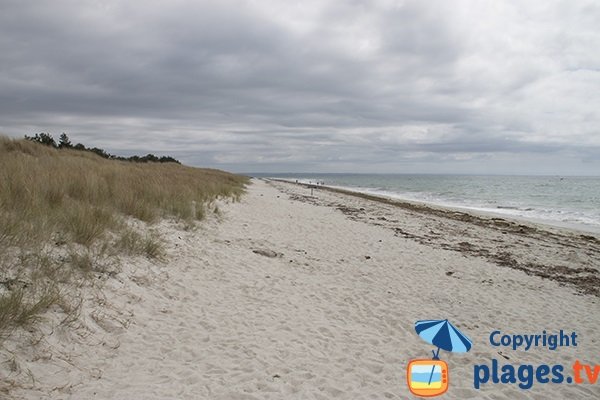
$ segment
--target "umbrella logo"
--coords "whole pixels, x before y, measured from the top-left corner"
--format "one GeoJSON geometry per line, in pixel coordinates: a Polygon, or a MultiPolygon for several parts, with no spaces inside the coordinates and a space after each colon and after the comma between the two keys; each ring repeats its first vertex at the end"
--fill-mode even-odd
{"type": "Polygon", "coordinates": [[[437,351],[432,349],[433,356],[432,359],[419,359],[410,361],[407,370],[407,382],[409,390],[415,395],[423,397],[429,397],[438,396],[446,392],[449,386],[449,372],[447,363],[439,358],[440,349],[450,352],[468,352],[472,346],[472,341],[446,319],[444,320],[423,320],[415,322],[415,330],[420,337],[427,342],[437,347],[437,351]]]}

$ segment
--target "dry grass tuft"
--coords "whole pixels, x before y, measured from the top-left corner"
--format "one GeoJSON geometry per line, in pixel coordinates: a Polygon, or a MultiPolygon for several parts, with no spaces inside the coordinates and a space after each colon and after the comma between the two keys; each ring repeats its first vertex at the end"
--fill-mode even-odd
{"type": "Polygon", "coordinates": [[[0,297],[0,324],[3,332],[17,326],[21,326],[29,324],[33,322],[38,318],[40,313],[45,310],[50,306],[60,301],[60,296],[57,290],[52,286],[47,286],[42,291],[31,296],[31,292],[21,287],[11,290],[6,294],[0,297]]]}
{"type": "Polygon", "coordinates": [[[164,254],[164,247],[160,239],[153,235],[148,235],[143,238],[142,245],[143,252],[148,258],[155,259],[161,259],[164,254]]]}

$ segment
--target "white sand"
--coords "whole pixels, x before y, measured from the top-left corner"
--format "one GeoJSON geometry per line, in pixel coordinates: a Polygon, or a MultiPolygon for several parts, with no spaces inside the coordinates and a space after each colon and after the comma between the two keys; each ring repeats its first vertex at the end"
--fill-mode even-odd
{"type": "MultiPolygon", "coordinates": [[[[503,247],[503,235],[523,242],[531,239],[498,232],[485,236],[485,230],[456,221],[447,221],[340,194],[316,191],[316,201],[302,200],[308,191],[296,185],[255,181],[241,202],[222,206],[222,221],[206,221],[196,232],[183,232],[164,222],[159,229],[168,242],[169,256],[164,264],[140,260],[124,264],[122,272],[107,280],[101,296],[90,291],[79,321],[68,327],[51,327],[60,317],[49,313],[44,338],[35,346],[23,349],[13,337],[13,364],[4,350],[0,377],[18,382],[6,398],[29,399],[403,399],[411,397],[406,386],[406,365],[412,358],[429,358],[432,347],[419,338],[413,329],[415,320],[448,318],[473,340],[473,349],[467,354],[440,353],[450,366],[450,389],[445,399],[583,399],[600,398],[600,378],[596,385],[536,384],[529,390],[519,390],[516,385],[488,384],[476,391],[473,387],[473,365],[497,359],[501,364],[564,364],[567,368],[577,359],[591,364],[600,363],[600,307],[596,296],[576,293],[578,288],[495,264],[486,258],[403,236],[386,224],[391,222],[407,231],[426,222],[433,232],[442,222],[490,246],[503,247]],[[577,331],[580,346],[553,351],[541,349],[515,351],[489,346],[489,333],[497,329],[510,333],[577,331]],[[368,217],[349,216],[326,204],[365,205],[368,217]],[[274,258],[252,252],[264,249],[278,254],[274,258]]],[[[531,246],[538,259],[554,260],[556,247],[545,248],[541,238],[531,246]]],[[[580,265],[592,264],[598,257],[592,246],[591,256],[573,249],[580,265]]],[[[448,242],[462,240],[459,233],[448,242]]]]}

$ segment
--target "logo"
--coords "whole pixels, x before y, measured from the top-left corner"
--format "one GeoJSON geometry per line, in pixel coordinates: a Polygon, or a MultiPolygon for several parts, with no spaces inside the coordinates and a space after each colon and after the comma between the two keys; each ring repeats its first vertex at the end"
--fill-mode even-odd
{"type": "Polygon", "coordinates": [[[411,360],[407,367],[407,384],[411,393],[417,396],[424,397],[432,397],[444,394],[449,389],[449,369],[447,363],[439,359],[439,354],[441,349],[450,352],[468,352],[472,346],[472,341],[456,328],[446,319],[444,320],[423,320],[415,322],[415,329],[418,335],[428,343],[437,347],[437,351],[432,350],[433,356],[432,360],[426,359],[421,359],[411,360]]]}
{"type": "Polygon", "coordinates": [[[448,390],[449,383],[448,372],[448,367],[446,362],[441,360],[434,360],[420,359],[418,360],[411,360],[407,368],[407,379],[409,390],[415,395],[423,397],[431,397],[440,395],[444,393],[448,390]]]}

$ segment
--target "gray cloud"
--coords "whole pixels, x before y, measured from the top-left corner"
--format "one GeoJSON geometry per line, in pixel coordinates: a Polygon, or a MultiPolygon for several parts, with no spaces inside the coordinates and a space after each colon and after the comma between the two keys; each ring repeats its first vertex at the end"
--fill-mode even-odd
{"type": "Polygon", "coordinates": [[[600,16],[600,7],[593,1],[508,2],[492,3],[473,1],[320,1],[296,3],[269,1],[86,1],[64,0],[45,2],[3,0],[0,4],[0,131],[13,137],[47,130],[52,133],[67,132],[73,139],[120,154],[147,152],[173,155],[188,163],[245,171],[302,171],[560,173],[588,174],[600,172],[600,94],[600,34],[596,26],[600,16]]]}

